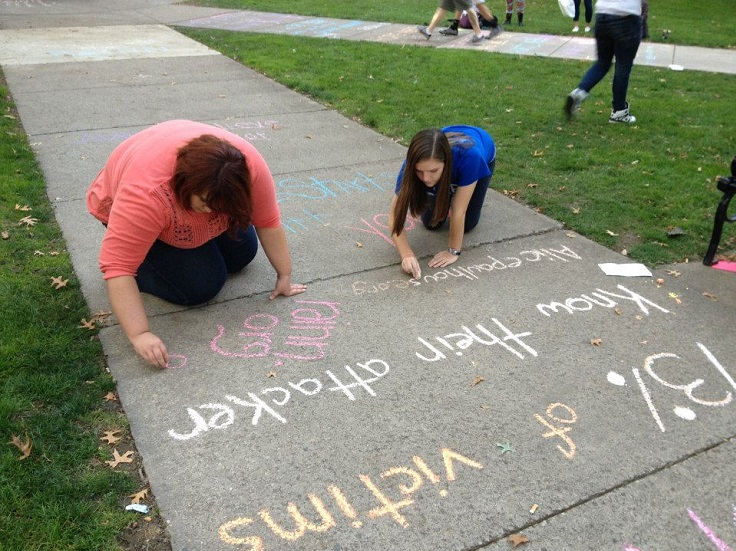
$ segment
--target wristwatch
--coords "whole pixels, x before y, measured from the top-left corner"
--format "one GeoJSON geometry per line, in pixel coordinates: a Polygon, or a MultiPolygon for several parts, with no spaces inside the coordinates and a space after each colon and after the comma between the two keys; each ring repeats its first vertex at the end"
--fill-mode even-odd
{"type": "Polygon", "coordinates": [[[461,250],[452,248],[451,247],[447,249],[449,253],[450,253],[455,256],[460,256],[461,254],[461,250]]]}

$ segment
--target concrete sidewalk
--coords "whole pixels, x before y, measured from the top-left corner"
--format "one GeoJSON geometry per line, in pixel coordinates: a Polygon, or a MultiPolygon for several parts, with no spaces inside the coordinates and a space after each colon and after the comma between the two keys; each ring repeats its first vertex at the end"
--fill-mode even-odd
{"type": "MultiPolygon", "coordinates": [[[[294,280],[310,284],[304,296],[268,301],[275,275],[262,254],[208,306],[186,310],[145,297],[151,323],[173,353],[172,370],[152,369],[137,359],[117,325],[102,330],[101,339],[151,485],[177,551],[210,550],[509,550],[508,536],[522,532],[529,540],[524,550],[723,550],[736,548],[735,351],[736,277],[695,263],[658,269],[652,277],[606,277],[597,264],[629,260],[562,228],[559,223],[490,191],[481,224],[465,240],[462,260],[444,270],[428,270],[419,281],[402,276],[387,230],[386,211],[405,148],[171,30],[171,24],[335,37],[350,27],[349,38],[431,46],[412,27],[188,7],[163,0],[91,0],[0,2],[0,63],[46,179],[51,200],[91,311],[110,309],[96,261],[103,228],[85,211],[84,192],[110,152],[123,138],[164,119],[188,118],[222,126],[249,139],[262,152],[273,172],[294,259],[294,280]]],[[[590,48],[585,39],[503,34],[510,53],[567,57],[590,48]]],[[[690,69],[736,72],[734,52],[716,52],[693,61],[678,47],[668,53],[654,52],[651,61],[690,69]]],[[[410,227],[412,246],[426,259],[446,244],[446,233],[434,234],[410,227]]],[[[438,41],[444,47],[465,47],[467,36],[438,41]]],[[[502,51],[495,38],[480,48],[502,51]]]]}

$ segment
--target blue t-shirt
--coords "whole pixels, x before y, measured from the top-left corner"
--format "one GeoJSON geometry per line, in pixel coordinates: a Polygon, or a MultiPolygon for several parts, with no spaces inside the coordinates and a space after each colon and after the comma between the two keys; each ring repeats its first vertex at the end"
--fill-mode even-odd
{"type": "MultiPolygon", "coordinates": [[[[468,138],[463,138],[452,146],[452,156],[453,154],[451,181],[451,193],[454,193],[457,188],[469,185],[482,178],[490,175],[489,163],[495,159],[495,145],[491,136],[483,128],[461,125],[442,127],[444,134],[453,133],[464,134],[468,138]]],[[[394,193],[398,194],[400,189],[406,164],[405,159],[398,174],[394,193]]]]}

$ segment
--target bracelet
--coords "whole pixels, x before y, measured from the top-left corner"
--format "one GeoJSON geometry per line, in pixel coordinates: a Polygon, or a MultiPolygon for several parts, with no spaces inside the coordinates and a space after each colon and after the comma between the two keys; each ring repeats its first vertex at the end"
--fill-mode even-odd
{"type": "Polygon", "coordinates": [[[455,256],[460,256],[461,254],[461,250],[452,248],[451,247],[447,249],[449,253],[450,253],[455,256]]]}

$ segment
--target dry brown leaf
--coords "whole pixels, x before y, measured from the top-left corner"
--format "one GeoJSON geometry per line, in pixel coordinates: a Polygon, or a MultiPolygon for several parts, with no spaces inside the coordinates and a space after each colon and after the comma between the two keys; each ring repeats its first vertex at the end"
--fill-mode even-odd
{"type": "Polygon", "coordinates": [[[117,397],[113,391],[109,391],[104,397],[105,401],[109,401],[107,402],[113,401],[117,401],[117,397]]]}
{"type": "Polygon", "coordinates": [[[360,242],[356,242],[355,244],[357,248],[362,248],[363,246],[364,245],[360,242]]]}
{"type": "Polygon", "coordinates": [[[10,238],[10,236],[9,232],[5,231],[3,231],[0,235],[2,238],[2,239],[6,240],[10,238]]]}
{"type": "Polygon", "coordinates": [[[30,439],[26,433],[25,437],[25,441],[21,441],[20,437],[16,435],[13,435],[11,441],[8,443],[17,447],[21,451],[21,455],[18,460],[23,460],[30,456],[32,449],[32,443],[30,439]]]}
{"type": "Polygon", "coordinates": [[[276,377],[276,373],[273,371],[271,371],[266,374],[267,378],[274,378],[276,377]]]}
{"type": "Polygon", "coordinates": [[[614,310],[615,314],[620,316],[622,314],[622,310],[618,307],[615,307],[614,310]]]}
{"type": "Polygon", "coordinates": [[[533,157],[540,157],[544,155],[546,153],[542,150],[535,150],[532,154],[533,157]]]}
{"type": "Polygon", "coordinates": [[[100,437],[100,440],[102,440],[109,444],[113,444],[119,441],[121,437],[117,436],[117,434],[121,431],[106,431],[102,437],[100,437]]]}
{"type": "Polygon", "coordinates": [[[15,210],[24,211],[30,211],[33,209],[27,205],[24,205],[22,206],[18,204],[15,204],[15,210]]]}
{"type": "Polygon", "coordinates": [[[87,321],[86,318],[82,318],[81,322],[80,320],[81,325],[77,326],[77,328],[82,328],[92,330],[96,329],[96,325],[94,320],[87,321]]]}
{"type": "Polygon", "coordinates": [[[602,345],[602,339],[598,338],[593,338],[590,340],[590,344],[594,346],[599,347],[602,345]]]}
{"type": "Polygon", "coordinates": [[[129,495],[132,504],[138,504],[148,496],[148,489],[145,488],[140,491],[136,493],[129,495]]]}
{"type": "Polygon", "coordinates": [[[34,226],[38,221],[39,220],[30,216],[26,216],[26,217],[21,218],[17,225],[25,225],[29,227],[34,226]]]}
{"type": "Polygon", "coordinates": [[[575,214],[579,214],[581,211],[582,210],[578,207],[573,207],[572,209],[572,213],[575,214]]]}
{"type": "Polygon", "coordinates": [[[62,276],[56,276],[58,277],[53,277],[49,278],[52,280],[51,286],[55,287],[57,290],[63,287],[65,287],[68,282],[68,279],[64,280],[62,276]]]}
{"type": "Polygon", "coordinates": [[[471,382],[471,387],[478,385],[481,382],[485,380],[481,375],[477,375],[474,379],[472,383],[471,382]]]}
{"type": "Polygon", "coordinates": [[[713,300],[716,301],[718,300],[717,296],[711,293],[707,292],[703,292],[703,296],[704,296],[713,300]]]}
{"type": "Polygon", "coordinates": [[[620,235],[610,230],[606,230],[606,233],[611,236],[617,236],[620,235]]]}
{"type": "Polygon", "coordinates": [[[512,545],[514,549],[515,548],[521,545],[528,543],[529,541],[528,537],[524,535],[519,533],[520,534],[513,534],[507,537],[509,541],[512,545]]]}
{"type": "Polygon", "coordinates": [[[668,269],[667,274],[672,276],[675,277],[679,277],[681,274],[681,272],[674,270],[669,270],[668,269]]]}
{"type": "Polygon", "coordinates": [[[106,461],[105,463],[109,465],[113,469],[117,467],[121,463],[129,463],[133,462],[132,456],[134,452],[131,450],[126,452],[121,456],[117,450],[118,449],[113,449],[113,460],[106,461]]]}

